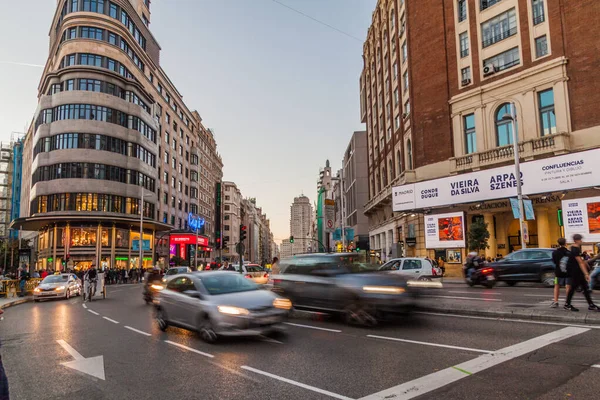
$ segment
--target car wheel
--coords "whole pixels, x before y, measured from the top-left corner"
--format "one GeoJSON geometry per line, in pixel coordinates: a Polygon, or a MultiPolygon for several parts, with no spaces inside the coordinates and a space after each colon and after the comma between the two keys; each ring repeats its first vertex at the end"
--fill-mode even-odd
{"type": "Polygon", "coordinates": [[[158,326],[161,331],[166,331],[169,325],[166,313],[164,311],[161,307],[156,310],[156,316],[155,316],[158,326]]]}
{"type": "Polygon", "coordinates": [[[492,281],[487,281],[483,282],[483,286],[490,289],[494,287],[496,285],[496,281],[494,280],[492,281]]]}
{"type": "Polygon", "coordinates": [[[474,284],[473,280],[469,279],[466,279],[466,283],[467,283],[469,287],[473,287],[474,285],[474,284]]]}
{"type": "Polygon", "coordinates": [[[505,281],[506,284],[511,287],[513,287],[518,283],[515,281],[505,281]]]}
{"type": "Polygon", "coordinates": [[[200,318],[198,326],[198,332],[202,340],[208,343],[215,343],[218,337],[214,330],[212,323],[209,317],[206,315],[200,318]]]}
{"type": "Polygon", "coordinates": [[[417,279],[420,281],[432,281],[432,279],[430,277],[426,276],[421,276],[417,279]]]}
{"type": "Polygon", "coordinates": [[[543,272],[541,276],[541,282],[547,287],[554,287],[554,281],[555,276],[554,272],[543,272]]]}
{"type": "Polygon", "coordinates": [[[378,321],[369,309],[363,305],[358,302],[353,302],[344,308],[344,319],[346,323],[353,325],[369,326],[373,326],[377,325],[378,321]]]}

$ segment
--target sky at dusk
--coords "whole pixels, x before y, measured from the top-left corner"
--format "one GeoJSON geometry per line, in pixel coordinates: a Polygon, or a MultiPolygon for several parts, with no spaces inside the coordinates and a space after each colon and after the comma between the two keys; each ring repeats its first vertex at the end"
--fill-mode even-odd
{"type": "MultiPolygon", "coordinates": [[[[214,130],[219,151],[224,161],[224,180],[235,181],[245,197],[255,197],[269,218],[277,242],[289,236],[289,209],[294,197],[304,193],[314,202],[319,169],[329,158],[334,169],[340,168],[342,155],[354,130],[364,130],[359,113],[359,78],[362,67],[362,40],[365,36],[377,0],[153,0],[151,4],[151,31],[162,47],[161,65],[183,96],[188,108],[199,111],[205,126],[214,130]],[[332,26],[328,27],[315,21],[311,17],[332,26]],[[291,10],[286,5],[306,15],[291,10]]],[[[0,1],[3,15],[16,18],[3,18],[0,27],[0,140],[8,141],[12,132],[25,132],[37,107],[37,87],[48,53],[48,33],[57,0],[0,1]]]]}

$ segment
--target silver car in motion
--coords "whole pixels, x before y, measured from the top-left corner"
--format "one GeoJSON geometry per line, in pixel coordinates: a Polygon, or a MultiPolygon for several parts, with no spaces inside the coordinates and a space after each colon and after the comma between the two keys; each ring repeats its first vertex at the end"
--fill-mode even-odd
{"type": "Polygon", "coordinates": [[[155,301],[156,309],[156,318],[159,328],[164,331],[170,325],[178,326],[186,329],[198,331],[203,340],[210,343],[215,342],[219,336],[250,336],[267,334],[283,330],[281,324],[285,321],[292,306],[291,301],[261,288],[252,281],[233,271],[206,271],[178,275],[169,281],[164,289],[160,291],[155,301]]]}
{"type": "Polygon", "coordinates": [[[68,273],[49,275],[41,281],[39,285],[34,289],[33,294],[34,301],[37,302],[43,299],[54,298],[61,298],[68,299],[72,296],[82,294],[82,284],[75,274],[68,273]]]}

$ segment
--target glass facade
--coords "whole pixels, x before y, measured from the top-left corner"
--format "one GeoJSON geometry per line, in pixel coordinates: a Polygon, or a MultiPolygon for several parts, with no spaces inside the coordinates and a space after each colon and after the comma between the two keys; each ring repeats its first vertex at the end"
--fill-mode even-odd
{"type": "MultiPolygon", "coordinates": [[[[139,209],[140,199],[114,195],[91,193],[62,193],[58,194],[46,195],[36,197],[31,201],[30,210],[31,215],[50,212],[61,211],[73,211],[80,212],[84,211],[107,212],[135,215],[139,215],[139,209]]],[[[144,202],[144,217],[154,219],[154,204],[146,202],[144,202]]]]}

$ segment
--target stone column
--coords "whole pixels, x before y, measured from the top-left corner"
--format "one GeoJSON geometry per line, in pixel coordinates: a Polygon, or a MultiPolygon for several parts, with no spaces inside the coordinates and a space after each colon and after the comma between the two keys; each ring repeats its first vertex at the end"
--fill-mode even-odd
{"type": "Polygon", "coordinates": [[[129,240],[128,247],[128,258],[126,266],[126,269],[129,270],[129,268],[131,261],[131,252],[132,240],[132,236],[131,238],[132,232],[131,227],[130,226],[129,231],[128,242],[129,240]]]}
{"type": "Polygon", "coordinates": [[[495,258],[497,253],[497,239],[495,235],[494,219],[494,215],[491,213],[483,213],[484,221],[487,225],[487,229],[490,235],[488,240],[488,244],[489,248],[485,250],[485,256],[488,257],[495,258]]]}
{"type": "MultiPolygon", "coordinates": [[[[509,246],[505,226],[506,226],[505,222],[505,218],[507,218],[507,213],[501,213],[497,215],[497,221],[498,223],[496,227],[496,238],[497,252],[498,254],[507,255],[509,246]],[[504,249],[498,249],[498,244],[504,244],[504,249]]],[[[512,217],[512,213],[509,218],[512,220],[513,216],[512,217]]]]}
{"type": "Polygon", "coordinates": [[[102,225],[99,223],[97,227],[97,244],[96,246],[97,248],[96,267],[99,271],[101,267],[101,263],[102,243],[102,236],[101,238],[102,232],[102,225]]]}
{"type": "Polygon", "coordinates": [[[109,267],[114,267],[116,262],[115,261],[116,255],[115,251],[116,245],[116,227],[113,223],[111,235],[111,239],[110,247],[111,245],[109,267]]]}
{"type": "Polygon", "coordinates": [[[547,248],[551,247],[551,234],[549,224],[548,209],[544,207],[540,207],[535,210],[536,214],[537,227],[538,243],[539,248],[547,248]]]}
{"type": "MultiPolygon", "coordinates": [[[[152,263],[151,267],[155,265],[156,261],[156,249],[157,245],[155,241],[156,236],[156,232],[153,228],[152,232],[151,243],[152,247],[151,251],[152,257],[152,263]]],[[[306,247],[305,246],[304,251],[306,251],[306,247]]]]}
{"type": "Polygon", "coordinates": [[[53,245],[52,243],[53,248],[52,249],[53,265],[56,266],[57,260],[57,239],[58,241],[57,234],[57,226],[55,223],[53,230],[53,245]]]}

